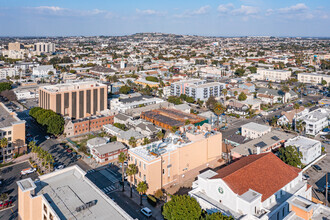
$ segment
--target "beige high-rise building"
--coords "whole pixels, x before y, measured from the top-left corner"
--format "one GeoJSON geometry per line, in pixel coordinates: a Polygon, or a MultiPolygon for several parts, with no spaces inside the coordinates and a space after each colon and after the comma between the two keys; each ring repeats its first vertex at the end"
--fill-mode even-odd
{"type": "Polygon", "coordinates": [[[49,43],[39,42],[41,43],[36,43],[34,44],[34,48],[37,53],[37,54],[44,53],[51,53],[55,52],[55,44],[50,42],[49,43]]]}
{"type": "Polygon", "coordinates": [[[9,43],[8,46],[8,50],[21,51],[19,50],[24,49],[24,45],[18,42],[14,42],[16,43],[9,43]]]}
{"type": "Polygon", "coordinates": [[[93,81],[87,82],[81,82],[43,86],[39,88],[39,107],[46,109],[50,109],[59,114],[70,117],[73,119],[77,119],[84,118],[90,116],[107,109],[107,85],[103,84],[93,81]]]}

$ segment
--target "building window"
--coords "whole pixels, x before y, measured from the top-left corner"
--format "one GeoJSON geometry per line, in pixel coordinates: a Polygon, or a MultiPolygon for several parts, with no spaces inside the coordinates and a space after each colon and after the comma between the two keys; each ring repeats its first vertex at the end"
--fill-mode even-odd
{"type": "Polygon", "coordinates": [[[139,172],[139,176],[141,179],[141,172],[139,172]]]}
{"type": "Polygon", "coordinates": [[[144,175],[143,178],[144,181],[146,181],[146,175],[144,175]]]}
{"type": "Polygon", "coordinates": [[[145,171],[146,169],[146,164],[143,164],[143,167],[145,171]]]}
{"type": "Polygon", "coordinates": [[[45,212],[46,214],[47,212],[47,206],[44,204],[43,208],[45,212]]]}
{"type": "Polygon", "coordinates": [[[165,174],[165,170],[163,168],[163,173],[162,171],[163,175],[165,174]]]}
{"type": "Polygon", "coordinates": [[[141,167],[141,161],[139,161],[139,167],[141,167]]]}
{"type": "Polygon", "coordinates": [[[8,135],[11,135],[12,132],[10,131],[8,131],[8,135]]]}
{"type": "Polygon", "coordinates": [[[50,212],[49,217],[50,218],[48,219],[53,220],[53,216],[50,212]]]}

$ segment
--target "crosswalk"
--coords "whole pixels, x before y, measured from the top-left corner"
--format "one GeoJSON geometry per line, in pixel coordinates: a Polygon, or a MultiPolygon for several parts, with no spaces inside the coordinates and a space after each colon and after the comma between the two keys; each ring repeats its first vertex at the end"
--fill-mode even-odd
{"type": "Polygon", "coordinates": [[[111,192],[115,190],[116,188],[116,187],[111,185],[111,186],[106,187],[101,190],[105,193],[106,193],[106,194],[111,192]]]}
{"type": "Polygon", "coordinates": [[[116,183],[120,181],[111,173],[107,170],[100,170],[99,173],[100,173],[109,180],[113,183],[116,183]]]}

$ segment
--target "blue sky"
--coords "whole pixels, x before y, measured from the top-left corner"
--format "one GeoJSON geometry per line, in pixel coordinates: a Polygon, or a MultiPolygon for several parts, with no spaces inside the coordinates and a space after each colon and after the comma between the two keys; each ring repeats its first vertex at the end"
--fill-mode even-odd
{"type": "Polygon", "coordinates": [[[330,37],[330,0],[236,0],[232,1],[224,0],[115,0],[0,0],[0,36],[68,36],[83,35],[87,36],[102,35],[122,35],[140,32],[158,32],[180,34],[191,34],[211,36],[311,36],[330,37]]]}

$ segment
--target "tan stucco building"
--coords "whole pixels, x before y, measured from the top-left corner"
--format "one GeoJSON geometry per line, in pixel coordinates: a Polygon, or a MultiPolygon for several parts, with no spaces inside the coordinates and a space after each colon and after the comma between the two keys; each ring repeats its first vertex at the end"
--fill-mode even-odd
{"type": "Polygon", "coordinates": [[[212,133],[202,129],[195,128],[186,132],[181,135],[170,134],[164,141],[160,141],[130,149],[129,150],[129,164],[135,163],[138,167],[138,171],[134,185],[141,181],[145,181],[148,185],[148,193],[153,193],[157,190],[163,188],[168,188],[174,185],[183,183],[186,179],[191,178],[197,175],[199,171],[208,167],[213,168],[220,165],[222,150],[222,133],[212,133]]]}
{"type": "Polygon", "coordinates": [[[68,116],[73,119],[77,119],[84,118],[90,116],[107,109],[107,86],[103,84],[93,81],[88,82],[70,83],[64,84],[60,84],[48,86],[43,86],[39,88],[39,106],[45,109],[50,109],[64,116],[68,116]]]}
{"type": "MultiPolygon", "coordinates": [[[[0,103],[0,139],[5,138],[8,140],[8,145],[6,149],[5,150],[5,160],[13,158],[14,153],[22,153],[28,149],[26,149],[25,138],[25,121],[18,118],[15,112],[11,112],[3,103],[0,103]]],[[[2,147],[0,150],[0,161],[4,160],[3,159],[3,153],[4,149],[2,147]]]]}
{"type": "Polygon", "coordinates": [[[40,181],[33,182],[31,178],[24,179],[17,182],[18,186],[18,220],[42,220],[77,219],[81,220],[98,219],[117,219],[115,220],[133,219],[113,201],[90,181],[86,176],[85,178],[86,173],[76,165],[51,173],[39,177],[40,181]]]}

